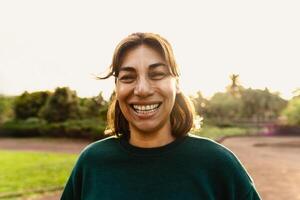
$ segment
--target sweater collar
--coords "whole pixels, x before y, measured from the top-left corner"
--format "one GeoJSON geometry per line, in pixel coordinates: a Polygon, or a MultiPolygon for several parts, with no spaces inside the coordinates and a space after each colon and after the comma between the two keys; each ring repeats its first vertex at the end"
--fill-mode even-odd
{"type": "Polygon", "coordinates": [[[184,141],[187,136],[182,136],[184,137],[177,138],[173,141],[165,145],[157,147],[146,148],[134,146],[135,145],[130,144],[128,139],[124,137],[121,137],[120,139],[120,143],[123,148],[130,153],[137,155],[142,155],[140,156],[146,155],[144,156],[151,155],[159,155],[163,153],[169,152],[173,150],[180,144],[184,141]]]}

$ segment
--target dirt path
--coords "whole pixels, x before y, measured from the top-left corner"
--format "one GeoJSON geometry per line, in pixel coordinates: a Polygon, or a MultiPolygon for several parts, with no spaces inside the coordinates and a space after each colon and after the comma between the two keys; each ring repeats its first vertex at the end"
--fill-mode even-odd
{"type": "MultiPolygon", "coordinates": [[[[280,200],[285,199],[300,200],[300,191],[299,187],[300,183],[300,137],[238,137],[234,138],[228,138],[221,143],[231,149],[238,157],[249,172],[253,179],[260,194],[264,200],[280,200]]],[[[14,139],[0,138],[0,149],[46,151],[59,152],[78,153],[90,142],[83,141],[64,139],[14,139]]],[[[60,198],[61,192],[55,192],[36,199],[34,200],[56,200],[60,198]]]]}
{"type": "Polygon", "coordinates": [[[234,138],[226,139],[223,144],[232,150],[240,159],[252,177],[260,194],[264,200],[283,200],[287,199],[292,200],[300,200],[300,137],[243,137],[239,138],[234,138]]]}
{"type": "Polygon", "coordinates": [[[80,140],[65,139],[45,138],[0,138],[0,149],[18,150],[27,151],[38,151],[55,152],[76,153],[80,153],[80,152],[86,145],[90,143],[91,142],[80,140]]]}

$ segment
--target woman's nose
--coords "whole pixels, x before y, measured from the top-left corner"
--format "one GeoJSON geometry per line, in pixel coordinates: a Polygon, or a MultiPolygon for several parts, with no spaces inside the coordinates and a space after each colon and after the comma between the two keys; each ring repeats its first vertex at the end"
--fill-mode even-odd
{"type": "Polygon", "coordinates": [[[136,83],[136,85],[134,89],[134,94],[141,97],[145,97],[149,96],[153,94],[153,88],[151,82],[145,78],[140,78],[136,83]]]}

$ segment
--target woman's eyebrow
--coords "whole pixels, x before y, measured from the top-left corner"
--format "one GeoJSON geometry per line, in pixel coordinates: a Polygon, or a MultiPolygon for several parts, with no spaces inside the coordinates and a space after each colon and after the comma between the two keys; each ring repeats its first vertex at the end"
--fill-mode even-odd
{"type": "Polygon", "coordinates": [[[160,62],[156,63],[154,63],[149,65],[149,68],[152,69],[157,68],[155,67],[163,66],[167,67],[168,66],[164,63],[160,62]]]}
{"type": "MultiPolygon", "coordinates": [[[[120,66],[119,72],[124,71],[131,72],[135,71],[135,68],[130,66],[122,66],[121,68],[120,66]]],[[[165,63],[159,62],[158,63],[154,63],[149,65],[149,67],[151,70],[156,68],[160,66],[168,67],[167,66],[165,63]]]]}
{"type": "Polygon", "coordinates": [[[132,72],[136,70],[132,67],[128,66],[122,66],[124,67],[120,67],[119,72],[123,71],[132,72]]]}

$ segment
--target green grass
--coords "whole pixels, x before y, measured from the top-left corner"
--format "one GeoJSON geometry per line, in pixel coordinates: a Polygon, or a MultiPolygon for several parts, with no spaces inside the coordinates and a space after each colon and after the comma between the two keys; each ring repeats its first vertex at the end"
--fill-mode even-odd
{"type": "Polygon", "coordinates": [[[23,194],[34,193],[34,191],[41,190],[45,191],[50,190],[62,188],[65,184],[73,167],[78,155],[71,154],[53,153],[31,152],[12,151],[0,150],[0,199],[4,199],[3,197],[9,194],[23,194]]]}
{"type": "Polygon", "coordinates": [[[249,128],[233,127],[221,128],[213,126],[205,126],[199,130],[196,130],[192,131],[192,133],[199,136],[206,137],[211,139],[216,140],[222,137],[227,136],[244,135],[248,135],[252,134],[256,131],[255,128],[249,128]]]}

